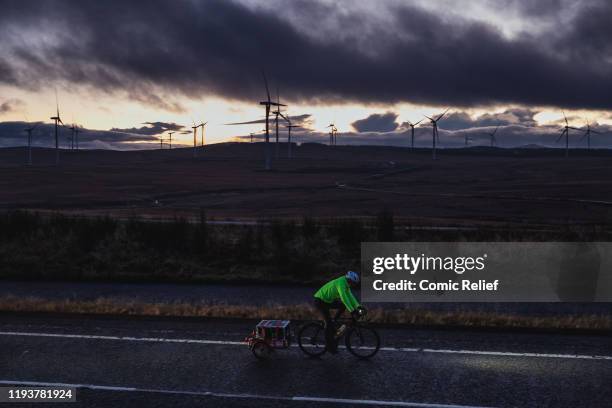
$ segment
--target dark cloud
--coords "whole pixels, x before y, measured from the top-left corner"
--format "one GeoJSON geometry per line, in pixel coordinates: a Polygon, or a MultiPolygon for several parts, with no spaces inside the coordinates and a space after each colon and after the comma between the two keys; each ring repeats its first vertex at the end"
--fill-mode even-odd
{"type": "Polygon", "coordinates": [[[24,102],[18,99],[9,99],[2,103],[0,103],[0,114],[2,114],[12,112],[18,110],[22,107],[24,106],[24,102]]]}
{"type": "MultiPolygon", "coordinates": [[[[283,9],[244,5],[230,0],[184,1],[153,0],[142,2],[113,0],[101,1],[38,0],[34,8],[30,3],[16,0],[0,0],[0,50],[4,58],[0,63],[0,82],[34,90],[62,81],[103,92],[118,93],[143,103],[174,111],[185,109],[176,101],[185,97],[198,99],[209,94],[256,102],[264,96],[260,68],[267,68],[273,87],[280,86],[288,101],[385,103],[406,102],[466,106],[508,103],[606,109],[611,108],[612,70],[612,3],[603,0],[581,1],[571,6],[576,12],[572,20],[553,26],[555,31],[506,37],[494,26],[473,20],[438,16],[414,5],[383,1],[378,7],[386,12],[366,12],[358,8],[314,1],[283,2],[283,9]]],[[[550,13],[558,14],[555,1],[548,0],[544,6],[528,0],[512,1],[523,13],[532,13],[530,20],[534,25],[550,13]]]]}
{"type": "Polygon", "coordinates": [[[185,127],[176,123],[158,122],[146,122],[143,124],[148,125],[138,128],[134,127],[130,128],[113,128],[109,131],[115,132],[131,134],[146,135],[159,135],[164,133],[168,131],[181,131],[185,127]]]}
{"type": "MultiPolygon", "coordinates": [[[[82,128],[79,134],[80,147],[87,149],[98,148],[102,148],[124,150],[139,148],[157,148],[157,144],[149,143],[159,140],[152,135],[147,135],[116,131],[114,130],[108,131],[82,128]]],[[[19,146],[24,146],[27,142],[27,135],[24,129],[34,126],[34,123],[20,122],[0,122],[0,147],[19,146]]],[[[39,147],[53,147],[55,136],[54,124],[42,123],[38,123],[32,133],[32,137],[33,145],[39,147]]],[[[59,136],[59,140],[61,148],[68,148],[71,132],[68,128],[60,127],[59,136]]]]}
{"type": "Polygon", "coordinates": [[[350,125],[358,132],[390,132],[395,130],[398,128],[398,124],[396,121],[398,115],[392,112],[388,112],[384,114],[372,114],[366,118],[355,121],[350,125]]]}
{"type": "Polygon", "coordinates": [[[539,112],[526,108],[514,108],[508,109],[501,113],[495,113],[491,114],[487,113],[479,116],[473,119],[469,114],[463,111],[454,111],[447,114],[439,123],[439,127],[448,130],[457,130],[481,127],[488,127],[500,125],[502,126],[515,125],[520,125],[524,127],[536,126],[537,123],[533,116],[539,112]]]}

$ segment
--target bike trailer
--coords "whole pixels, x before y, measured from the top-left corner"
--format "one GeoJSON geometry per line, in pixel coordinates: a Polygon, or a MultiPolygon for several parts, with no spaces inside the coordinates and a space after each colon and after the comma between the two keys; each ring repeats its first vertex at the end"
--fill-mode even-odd
{"type": "Polygon", "coordinates": [[[245,341],[256,356],[261,358],[265,354],[269,354],[274,349],[290,347],[291,341],[291,337],[290,320],[261,320],[257,325],[255,329],[250,335],[245,338],[245,341]]]}

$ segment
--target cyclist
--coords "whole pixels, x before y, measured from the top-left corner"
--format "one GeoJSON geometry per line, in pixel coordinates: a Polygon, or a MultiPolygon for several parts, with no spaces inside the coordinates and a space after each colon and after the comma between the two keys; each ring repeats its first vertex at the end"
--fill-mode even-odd
{"type": "Polygon", "coordinates": [[[325,326],[325,335],[327,350],[333,354],[337,353],[337,343],[335,337],[335,328],[330,313],[330,309],[337,309],[334,322],[346,309],[354,315],[361,316],[365,311],[351,292],[351,288],[358,287],[360,280],[359,274],[353,271],[349,271],[344,275],[330,281],[323,285],[314,295],[314,303],[315,307],[323,318],[325,326]]]}

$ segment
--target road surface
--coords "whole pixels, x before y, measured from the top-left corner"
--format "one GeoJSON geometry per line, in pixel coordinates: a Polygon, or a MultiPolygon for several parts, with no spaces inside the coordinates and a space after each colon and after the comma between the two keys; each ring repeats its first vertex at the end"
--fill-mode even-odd
{"type": "Polygon", "coordinates": [[[193,319],[86,317],[0,314],[0,385],[13,384],[47,385],[62,384],[78,387],[76,407],[130,407],[137,406],[210,407],[233,406],[245,407],[392,406],[425,407],[578,407],[609,407],[612,400],[612,338],[604,336],[395,329],[380,329],[384,349],[370,361],[360,361],[342,349],[339,355],[313,359],[307,358],[296,348],[280,351],[268,362],[256,361],[241,340],[253,328],[254,322],[193,319]]]}

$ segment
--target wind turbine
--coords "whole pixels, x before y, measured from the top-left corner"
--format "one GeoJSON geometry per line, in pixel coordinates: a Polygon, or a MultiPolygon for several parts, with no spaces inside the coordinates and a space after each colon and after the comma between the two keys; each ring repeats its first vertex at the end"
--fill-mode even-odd
{"type": "Polygon", "coordinates": [[[466,134],[465,135],[465,146],[466,148],[469,144],[469,142],[473,140],[473,139],[466,134]]]}
{"type": "Polygon", "coordinates": [[[495,135],[500,125],[498,124],[494,131],[491,133],[486,133],[490,138],[490,146],[493,147],[497,145],[497,140],[495,137],[495,135]]]}
{"type": "Polygon", "coordinates": [[[451,108],[447,108],[443,113],[439,115],[436,119],[426,116],[425,117],[431,121],[433,133],[432,134],[432,156],[433,160],[436,160],[436,143],[439,138],[438,133],[438,128],[437,124],[443,117],[448,111],[451,108]]]}
{"type": "Polygon", "coordinates": [[[563,128],[560,136],[559,137],[556,142],[557,144],[565,135],[565,143],[566,147],[565,152],[565,156],[568,157],[569,155],[569,129],[577,130],[581,130],[580,129],[573,127],[569,126],[569,124],[566,116],[563,110],[563,116],[566,124],[563,128]]]}
{"type": "Polygon", "coordinates": [[[337,132],[337,129],[333,123],[332,123],[326,127],[329,128],[330,128],[330,146],[335,144],[335,132],[337,132]]]}
{"type": "Polygon", "coordinates": [[[291,121],[288,115],[286,116],[281,113],[281,116],[287,121],[288,125],[285,126],[288,130],[288,158],[292,158],[292,152],[291,135],[291,131],[293,128],[297,128],[301,127],[297,125],[292,125],[291,121]]]}
{"type": "Polygon", "coordinates": [[[271,162],[269,142],[269,120],[270,110],[271,106],[278,106],[276,107],[285,106],[277,102],[272,102],[271,99],[267,79],[264,72],[262,71],[264,81],[266,89],[267,98],[268,99],[264,101],[260,101],[260,105],[265,106],[265,152],[265,169],[270,171],[271,167],[271,162]]]}
{"type": "Polygon", "coordinates": [[[39,123],[35,124],[35,125],[25,129],[23,130],[28,133],[27,139],[28,137],[27,161],[27,165],[32,165],[32,133],[35,128],[39,125],[39,123]]]}
{"type": "Polygon", "coordinates": [[[280,104],[280,100],[278,86],[277,89],[277,105],[276,103],[277,108],[276,110],[272,112],[275,116],[275,157],[278,158],[279,156],[279,116],[280,116],[284,117],[281,112],[281,106],[286,106],[280,104]]]}
{"type": "Polygon", "coordinates": [[[175,132],[170,132],[172,131],[168,132],[169,134],[169,140],[168,138],[169,144],[169,148],[171,151],[172,147],[172,137],[173,133],[176,133],[175,132]]]}
{"type": "Polygon", "coordinates": [[[286,126],[288,130],[288,158],[292,158],[292,148],[291,135],[291,131],[293,128],[297,128],[301,127],[297,125],[292,125],[290,122],[290,124],[286,126]]]}
{"type": "Polygon", "coordinates": [[[201,141],[201,146],[203,147],[205,143],[205,134],[204,136],[205,130],[205,125],[208,123],[206,122],[202,122],[197,126],[202,128],[201,141]]]}
{"type": "Polygon", "coordinates": [[[70,149],[73,150],[75,149],[76,133],[77,129],[77,125],[73,123],[69,128],[71,131],[71,135],[70,140],[71,144],[70,149]]]}
{"type": "Polygon", "coordinates": [[[254,133],[251,132],[250,135],[250,143],[253,143],[253,139],[254,133]]]}
{"type": "Polygon", "coordinates": [[[591,145],[590,141],[590,137],[591,133],[600,134],[602,134],[600,132],[593,130],[590,128],[590,124],[587,120],[587,129],[584,134],[580,140],[582,141],[585,138],[587,138],[587,149],[590,150],[591,145]]]}
{"type": "Polygon", "coordinates": [[[59,159],[60,161],[59,152],[59,140],[58,127],[60,123],[63,127],[64,125],[61,119],[59,111],[59,106],[57,94],[57,90],[55,94],[56,98],[56,116],[49,118],[54,121],[55,133],[55,142],[56,162],[56,166],[59,165],[59,159]]]}
{"type": "Polygon", "coordinates": [[[192,125],[193,133],[193,156],[195,159],[196,155],[196,147],[197,142],[196,137],[196,132],[199,125],[197,127],[195,124],[192,119],[192,121],[193,127],[192,125]]]}
{"type": "Polygon", "coordinates": [[[415,127],[424,119],[422,119],[415,123],[413,123],[409,121],[408,123],[411,128],[411,149],[414,149],[414,143],[415,131],[415,127]]]}

